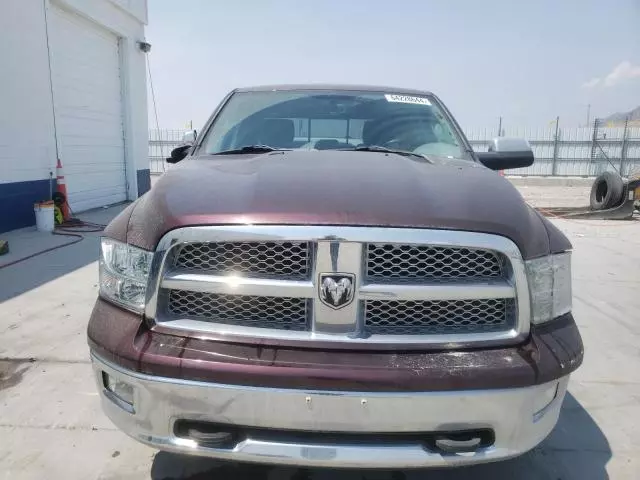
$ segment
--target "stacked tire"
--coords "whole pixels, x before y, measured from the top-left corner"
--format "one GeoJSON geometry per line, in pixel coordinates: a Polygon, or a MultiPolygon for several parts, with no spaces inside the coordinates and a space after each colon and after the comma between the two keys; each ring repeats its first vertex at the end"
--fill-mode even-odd
{"type": "MultiPolygon", "coordinates": [[[[640,181],[640,168],[639,168],[632,170],[628,177],[628,180],[630,183],[640,181]]],[[[640,200],[636,200],[634,203],[634,206],[636,210],[640,211],[640,200]]],[[[639,185],[636,189],[640,188],[640,186],[639,185]]]]}
{"type": "Polygon", "coordinates": [[[590,201],[591,210],[603,210],[613,208],[621,204],[623,200],[624,186],[624,182],[621,176],[614,172],[607,171],[596,178],[591,188],[590,201]]]}

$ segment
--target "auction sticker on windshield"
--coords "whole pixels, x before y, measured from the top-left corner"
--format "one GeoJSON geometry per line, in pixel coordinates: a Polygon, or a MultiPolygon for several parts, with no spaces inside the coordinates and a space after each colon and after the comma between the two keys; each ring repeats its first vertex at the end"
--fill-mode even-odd
{"type": "Polygon", "coordinates": [[[429,106],[431,105],[430,101],[426,98],[422,97],[394,94],[385,94],[385,97],[388,102],[406,103],[424,105],[429,106]]]}

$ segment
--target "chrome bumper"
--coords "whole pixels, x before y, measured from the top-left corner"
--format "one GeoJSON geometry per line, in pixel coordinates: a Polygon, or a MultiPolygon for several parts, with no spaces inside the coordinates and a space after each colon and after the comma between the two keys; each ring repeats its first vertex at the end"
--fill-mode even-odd
{"type": "Polygon", "coordinates": [[[441,467],[488,462],[517,456],[533,448],[547,436],[556,424],[569,380],[568,376],[547,384],[515,389],[404,393],[312,391],[263,388],[217,384],[149,376],[122,369],[92,354],[93,366],[104,411],[116,426],[135,439],[161,450],[237,461],[314,466],[373,468],[441,467]],[[391,432],[397,433],[452,431],[490,428],[496,436],[493,445],[468,453],[449,454],[430,450],[421,443],[408,441],[397,444],[364,442],[304,442],[286,439],[286,430],[316,432],[373,433],[391,432]],[[174,434],[174,425],[177,420],[189,420],[278,430],[280,434],[275,441],[248,437],[231,448],[213,448],[174,434]],[[125,404],[105,388],[104,373],[133,387],[133,406],[125,404]],[[545,406],[544,393],[557,386],[557,391],[554,399],[545,406]]]}

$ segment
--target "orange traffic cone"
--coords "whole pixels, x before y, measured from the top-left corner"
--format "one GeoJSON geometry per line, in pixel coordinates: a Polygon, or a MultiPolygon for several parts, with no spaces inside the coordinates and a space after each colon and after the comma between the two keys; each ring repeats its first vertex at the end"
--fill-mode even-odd
{"type": "Polygon", "coordinates": [[[58,157],[56,170],[57,178],[57,191],[64,196],[64,201],[60,207],[65,220],[70,220],[70,211],[68,203],[68,199],[66,185],[64,174],[61,162],[58,157]]]}

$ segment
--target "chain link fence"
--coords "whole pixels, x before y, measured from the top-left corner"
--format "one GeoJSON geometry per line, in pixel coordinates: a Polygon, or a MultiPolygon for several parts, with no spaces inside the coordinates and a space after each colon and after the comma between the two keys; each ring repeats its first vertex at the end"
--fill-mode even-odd
{"type": "MultiPolygon", "coordinates": [[[[574,176],[589,177],[596,176],[607,170],[616,171],[626,177],[630,172],[640,169],[640,125],[630,122],[618,127],[603,127],[597,119],[591,127],[562,128],[557,120],[550,127],[537,129],[504,127],[494,128],[466,129],[465,133],[475,151],[486,151],[492,138],[500,136],[526,138],[534,151],[535,162],[531,167],[509,170],[509,175],[533,176],[574,176]]],[[[151,173],[165,172],[168,166],[165,161],[172,149],[180,145],[184,130],[149,130],[149,157],[151,173]]]]}

